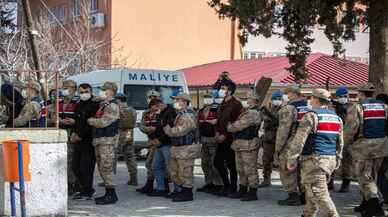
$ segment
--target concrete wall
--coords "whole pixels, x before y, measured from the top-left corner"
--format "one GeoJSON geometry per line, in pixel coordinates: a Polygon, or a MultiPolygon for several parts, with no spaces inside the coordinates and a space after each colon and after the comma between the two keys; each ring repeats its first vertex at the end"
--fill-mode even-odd
{"type": "MultiPolygon", "coordinates": [[[[31,182],[26,183],[26,207],[28,216],[59,216],[57,217],[67,216],[67,147],[66,143],[67,137],[66,132],[62,130],[20,130],[0,130],[0,142],[11,139],[26,139],[31,141],[30,150],[30,164],[31,182]]],[[[0,174],[0,216],[10,216],[10,211],[9,184],[4,182],[4,176],[2,172],[0,174]]],[[[4,172],[3,161],[2,144],[0,147],[0,171],[4,172]]],[[[20,216],[20,210],[18,192],[17,193],[17,208],[18,216],[20,216]]]]}

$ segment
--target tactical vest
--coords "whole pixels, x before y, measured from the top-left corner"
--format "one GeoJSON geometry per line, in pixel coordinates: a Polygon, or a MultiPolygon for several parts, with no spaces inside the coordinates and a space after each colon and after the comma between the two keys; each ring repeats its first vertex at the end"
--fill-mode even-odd
{"type": "Polygon", "coordinates": [[[315,133],[311,133],[308,137],[302,152],[302,155],[313,155],[311,154],[320,155],[336,155],[337,142],[339,138],[340,131],[341,125],[341,118],[334,112],[328,109],[315,109],[311,111],[317,115],[318,119],[317,130],[315,133]]]}
{"type": "Polygon", "coordinates": [[[254,125],[255,126],[250,126],[242,130],[243,131],[236,132],[232,134],[234,140],[251,140],[258,137],[258,126],[254,125]]]}
{"type": "Polygon", "coordinates": [[[39,116],[38,118],[34,118],[29,121],[25,127],[34,128],[44,128],[46,125],[46,121],[47,113],[48,111],[44,101],[39,97],[35,97],[31,99],[31,101],[39,103],[40,107],[39,116]]]}
{"type": "Polygon", "coordinates": [[[300,122],[305,114],[309,111],[310,111],[310,109],[306,100],[299,100],[301,101],[296,101],[289,103],[289,105],[294,106],[297,111],[297,121],[300,122]]]}
{"type": "MultiPolygon", "coordinates": [[[[113,123],[106,127],[102,128],[94,128],[94,136],[95,138],[108,137],[112,137],[116,136],[119,132],[119,120],[117,120],[113,122],[113,123]]],[[[106,107],[110,105],[111,103],[115,103],[115,101],[113,100],[109,102],[103,104],[97,112],[95,116],[95,118],[100,118],[104,115],[104,111],[106,107]]]]}
{"type": "Polygon", "coordinates": [[[385,107],[383,102],[373,99],[369,99],[365,100],[360,103],[362,108],[363,116],[363,134],[364,138],[372,139],[377,138],[383,138],[386,136],[385,132],[386,116],[385,107]]]}
{"type": "Polygon", "coordinates": [[[199,132],[201,136],[206,137],[214,137],[215,135],[215,126],[205,121],[216,120],[217,118],[218,105],[217,104],[213,104],[211,105],[210,106],[210,110],[209,110],[207,118],[205,118],[204,112],[204,108],[199,111],[198,113],[198,117],[197,117],[199,125],[199,132]]]}
{"type": "MultiPolygon", "coordinates": [[[[180,137],[171,137],[171,144],[174,146],[179,146],[192,145],[194,143],[195,139],[195,130],[191,131],[185,135],[180,137]]],[[[188,111],[183,112],[184,113],[188,111]]],[[[175,123],[177,122],[176,120],[175,123]]]]}
{"type": "Polygon", "coordinates": [[[65,105],[64,100],[60,100],[59,103],[59,109],[58,107],[59,112],[59,116],[61,119],[70,118],[74,119],[75,117],[75,111],[76,107],[79,102],[80,98],[76,96],[75,95],[65,107],[65,105]]]}

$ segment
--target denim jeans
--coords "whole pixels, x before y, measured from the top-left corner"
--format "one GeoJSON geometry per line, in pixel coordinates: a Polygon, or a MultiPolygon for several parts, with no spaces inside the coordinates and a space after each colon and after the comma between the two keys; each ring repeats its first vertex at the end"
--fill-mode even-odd
{"type": "Polygon", "coordinates": [[[164,183],[168,177],[168,165],[170,158],[170,147],[169,145],[165,145],[156,149],[153,162],[153,166],[154,174],[156,181],[157,185],[156,189],[159,190],[169,190],[165,188],[168,183],[164,183]]]}

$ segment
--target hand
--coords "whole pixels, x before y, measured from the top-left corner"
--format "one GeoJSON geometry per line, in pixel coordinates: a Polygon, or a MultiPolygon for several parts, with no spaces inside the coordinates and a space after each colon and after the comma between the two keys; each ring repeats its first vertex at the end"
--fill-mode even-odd
{"type": "Polygon", "coordinates": [[[168,125],[166,125],[163,129],[165,132],[170,130],[172,128],[168,125]]]}
{"type": "Polygon", "coordinates": [[[77,135],[79,134],[73,133],[72,133],[70,137],[70,143],[75,144],[80,142],[81,140],[81,138],[77,135]]]}
{"type": "Polygon", "coordinates": [[[71,118],[65,118],[64,123],[67,125],[74,125],[75,124],[75,120],[71,118]]]}
{"type": "Polygon", "coordinates": [[[93,121],[93,119],[95,118],[89,118],[87,121],[87,122],[90,126],[94,126],[92,125],[93,121]]]}
{"type": "Polygon", "coordinates": [[[152,126],[151,126],[148,128],[150,133],[152,133],[156,131],[156,128],[152,126]]]}
{"type": "Polygon", "coordinates": [[[297,164],[293,163],[287,163],[287,168],[289,172],[292,172],[296,170],[297,168],[297,164]]]}
{"type": "Polygon", "coordinates": [[[275,162],[278,166],[279,164],[279,154],[280,153],[276,152],[274,154],[274,164],[275,162]]]}
{"type": "Polygon", "coordinates": [[[216,139],[217,143],[221,143],[225,141],[226,137],[223,135],[220,135],[216,136],[216,139]]]}

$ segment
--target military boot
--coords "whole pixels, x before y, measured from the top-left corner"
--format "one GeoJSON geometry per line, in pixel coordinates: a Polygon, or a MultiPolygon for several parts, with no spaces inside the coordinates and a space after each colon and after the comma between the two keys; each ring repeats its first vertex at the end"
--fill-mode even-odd
{"type": "Polygon", "coordinates": [[[264,179],[263,182],[257,187],[261,188],[270,187],[271,185],[271,176],[266,175],[265,177],[264,175],[264,179]]]}
{"type": "Polygon", "coordinates": [[[197,192],[207,192],[209,189],[214,187],[214,186],[211,182],[210,184],[206,184],[200,188],[197,189],[197,192]]]}
{"type": "Polygon", "coordinates": [[[361,212],[366,209],[367,203],[368,202],[364,199],[363,199],[360,205],[354,208],[354,212],[361,212]]]}
{"type": "Polygon", "coordinates": [[[193,195],[192,188],[190,188],[182,187],[182,192],[178,193],[174,198],[173,196],[172,202],[186,202],[193,201],[193,195]]]}
{"type": "Polygon", "coordinates": [[[249,188],[249,191],[245,194],[243,196],[240,200],[243,201],[254,201],[258,200],[257,195],[257,188],[249,188]]]}
{"type": "Polygon", "coordinates": [[[352,182],[348,179],[343,179],[340,190],[337,192],[342,193],[344,193],[349,192],[350,182],[352,182]]]}
{"type": "Polygon", "coordinates": [[[136,186],[138,185],[138,181],[137,174],[130,174],[130,179],[127,184],[127,185],[136,186]]]}
{"type": "Polygon", "coordinates": [[[382,208],[382,207],[379,202],[378,198],[371,198],[373,199],[369,199],[366,204],[367,204],[365,209],[361,212],[361,216],[364,217],[384,217],[385,215],[384,211],[382,208]]]}
{"type": "Polygon", "coordinates": [[[95,203],[98,205],[102,205],[115,204],[118,200],[118,198],[114,188],[106,188],[106,192],[104,196],[100,197],[95,199],[95,203]]]}
{"type": "Polygon", "coordinates": [[[136,189],[137,192],[145,194],[149,193],[153,191],[153,187],[154,181],[153,179],[148,179],[145,185],[141,188],[136,189]]]}
{"type": "Polygon", "coordinates": [[[247,192],[248,191],[248,187],[247,186],[239,185],[239,191],[234,193],[229,194],[228,197],[234,199],[239,199],[243,197],[247,192]]]}
{"type": "Polygon", "coordinates": [[[300,198],[298,194],[299,193],[289,193],[288,198],[284,200],[279,200],[278,203],[279,205],[286,206],[298,206],[302,205],[300,198]]]}

